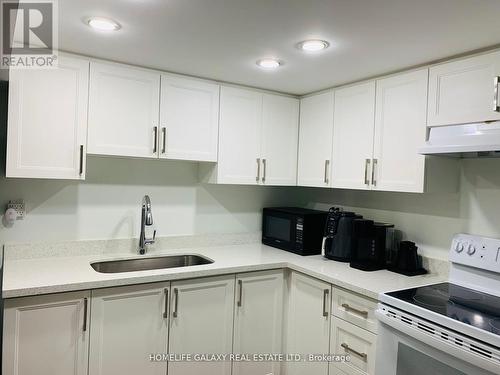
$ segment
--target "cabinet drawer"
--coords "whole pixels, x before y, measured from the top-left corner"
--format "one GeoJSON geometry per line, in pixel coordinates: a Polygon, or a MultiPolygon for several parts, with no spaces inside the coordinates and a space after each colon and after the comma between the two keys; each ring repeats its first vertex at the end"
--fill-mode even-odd
{"type": "Polygon", "coordinates": [[[346,291],[342,289],[334,288],[333,295],[333,315],[374,333],[377,333],[377,320],[374,314],[377,306],[377,302],[368,298],[346,291]]]}
{"type": "Polygon", "coordinates": [[[350,362],[334,362],[333,366],[349,374],[357,375],[360,374],[374,374],[375,357],[376,349],[376,335],[341,319],[334,317],[333,320],[331,336],[331,352],[337,354],[350,354],[350,362]]]}

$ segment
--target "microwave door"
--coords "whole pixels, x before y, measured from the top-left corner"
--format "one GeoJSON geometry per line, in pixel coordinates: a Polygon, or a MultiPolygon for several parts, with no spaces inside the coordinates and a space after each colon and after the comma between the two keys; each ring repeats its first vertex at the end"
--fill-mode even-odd
{"type": "Polygon", "coordinates": [[[294,220],[290,216],[284,215],[274,214],[272,215],[265,215],[263,222],[263,236],[264,242],[279,248],[292,251],[295,250],[295,245],[296,229],[294,220]]]}

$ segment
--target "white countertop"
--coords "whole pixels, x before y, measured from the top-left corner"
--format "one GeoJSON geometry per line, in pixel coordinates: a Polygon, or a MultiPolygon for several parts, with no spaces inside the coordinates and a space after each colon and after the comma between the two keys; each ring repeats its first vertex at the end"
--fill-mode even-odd
{"type": "Polygon", "coordinates": [[[132,255],[128,252],[109,254],[101,254],[70,256],[51,256],[28,259],[5,259],[4,264],[2,297],[9,298],[126,285],[202,277],[206,276],[281,268],[287,268],[307,274],[335,285],[372,298],[377,299],[379,293],[445,281],[447,276],[432,274],[409,277],[384,270],[371,272],[362,271],[350,268],[348,264],[329,260],[318,255],[304,257],[257,243],[225,245],[157,251],[151,252],[143,257],[176,254],[199,254],[214,260],[213,264],[175,268],[110,274],[97,273],[89,263],[105,260],[142,257],[138,255],[132,255]]]}

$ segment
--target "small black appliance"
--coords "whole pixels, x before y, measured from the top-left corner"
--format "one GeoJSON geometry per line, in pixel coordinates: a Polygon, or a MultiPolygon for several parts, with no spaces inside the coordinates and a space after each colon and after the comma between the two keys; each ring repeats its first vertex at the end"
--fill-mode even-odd
{"type": "Polygon", "coordinates": [[[372,271],[384,269],[386,266],[386,253],[388,248],[393,246],[394,224],[376,223],[371,220],[361,219],[355,219],[353,222],[353,242],[350,266],[354,268],[366,271],[372,271]]]}
{"type": "Polygon", "coordinates": [[[296,207],[277,207],[273,208],[264,208],[263,212],[262,235],[262,243],[274,247],[302,255],[316,255],[321,253],[321,248],[327,212],[296,207]]]}
{"type": "Polygon", "coordinates": [[[348,262],[351,260],[351,256],[353,241],[353,223],[355,219],[360,219],[363,217],[353,212],[343,211],[339,208],[333,206],[329,211],[325,226],[323,254],[326,258],[337,261],[348,262]]]}

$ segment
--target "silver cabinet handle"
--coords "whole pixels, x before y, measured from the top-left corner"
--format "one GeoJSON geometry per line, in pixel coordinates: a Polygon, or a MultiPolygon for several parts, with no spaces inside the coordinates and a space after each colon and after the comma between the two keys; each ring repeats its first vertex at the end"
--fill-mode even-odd
{"type": "Polygon", "coordinates": [[[164,309],[163,318],[168,318],[168,310],[169,296],[169,292],[168,288],[165,288],[164,290],[165,300],[165,304],[164,309]]]}
{"type": "Polygon", "coordinates": [[[330,163],[330,160],[325,160],[324,178],[324,182],[327,184],[329,183],[328,172],[329,167],[330,163]]]}
{"type": "Polygon", "coordinates": [[[500,112],[499,98],[499,84],[500,78],[499,76],[495,76],[497,77],[494,77],[494,95],[493,110],[496,112],[500,112]]]}
{"type": "Polygon", "coordinates": [[[329,289],[324,289],[323,294],[323,317],[328,317],[329,314],[327,308],[327,302],[329,293],[329,289]]]}
{"type": "Polygon", "coordinates": [[[174,304],[173,317],[176,318],[178,317],[178,289],[176,288],[174,288],[174,304]]]}
{"type": "Polygon", "coordinates": [[[158,134],[158,128],[159,127],[155,126],[153,128],[154,141],[153,148],[153,154],[156,154],[157,152],[158,134]]]}
{"type": "Polygon", "coordinates": [[[362,316],[366,319],[367,317],[368,319],[368,311],[365,311],[354,308],[349,305],[350,304],[343,303],[341,306],[346,310],[362,316]]]}
{"type": "Polygon", "coordinates": [[[84,146],[82,145],[80,145],[80,151],[79,168],[79,175],[81,176],[83,173],[83,166],[84,150],[84,146]]]}
{"type": "Polygon", "coordinates": [[[367,360],[367,355],[366,353],[362,353],[354,349],[350,348],[348,344],[346,343],[342,343],[341,346],[343,348],[348,352],[352,353],[360,357],[365,361],[367,360]]]}
{"type": "Polygon", "coordinates": [[[372,185],[375,186],[377,185],[377,182],[375,172],[376,168],[378,164],[378,159],[373,159],[373,163],[371,177],[372,185]]]}
{"type": "Polygon", "coordinates": [[[238,280],[238,297],[237,306],[240,307],[242,306],[242,280],[238,280]]]}
{"type": "Polygon", "coordinates": [[[365,185],[369,186],[370,182],[368,174],[368,171],[370,167],[371,160],[369,159],[365,159],[365,164],[364,181],[365,185]]]}
{"type": "Polygon", "coordinates": [[[267,164],[266,159],[262,159],[263,169],[263,173],[262,182],[265,182],[266,178],[266,174],[267,164]]]}
{"type": "Polygon", "coordinates": [[[257,172],[256,181],[258,182],[260,178],[260,160],[262,159],[258,158],[256,159],[257,165],[257,172]]]}
{"type": "Polygon", "coordinates": [[[87,326],[88,308],[88,298],[84,298],[83,301],[84,305],[83,318],[83,329],[82,327],[83,332],[87,331],[87,326]]]}
{"type": "Polygon", "coordinates": [[[162,154],[165,154],[166,152],[166,131],[167,131],[166,127],[162,127],[162,154]]]}

